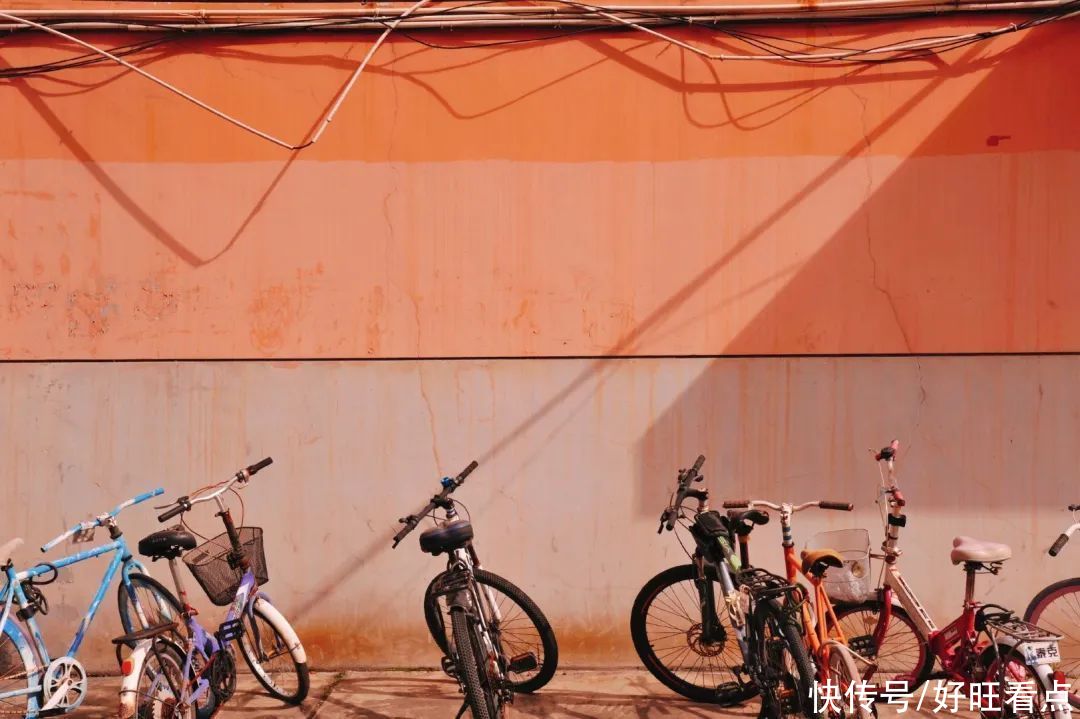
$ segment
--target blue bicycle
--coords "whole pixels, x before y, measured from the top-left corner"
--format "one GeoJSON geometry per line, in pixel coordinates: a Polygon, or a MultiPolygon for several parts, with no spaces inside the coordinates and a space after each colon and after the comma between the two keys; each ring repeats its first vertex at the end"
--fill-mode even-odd
{"type": "Polygon", "coordinates": [[[196,536],[182,525],[150,534],[138,543],[142,555],[168,561],[179,600],[153,579],[139,576],[139,580],[153,585],[158,596],[165,596],[175,612],[156,627],[130,632],[133,623],[124,622],[130,633],[113,641],[135,647],[122,666],[124,676],[120,696],[120,719],[208,719],[234,694],[236,683],[236,664],[231,643],[237,642],[245,661],[258,681],[272,695],[291,705],[301,703],[309,691],[309,673],[304,649],[294,629],[258,587],[268,581],[260,528],[236,526],[222,496],[237,484],[244,487],[253,475],[273,462],[269,457],[240,471],[226,481],[181,498],[158,518],[163,522],[188,511],[198,503],[215,501],[226,532],[197,546],[196,536]],[[230,607],[223,623],[212,633],[201,627],[189,602],[177,560],[181,557],[214,605],[230,607]]]}
{"type": "Polygon", "coordinates": [[[115,574],[119,571],[121,579],[119,592],[133,623],[143,627],[159,625],[168,609],[162,596],[156,595],[153,585],[147,585],[144,566],[132,557],[116,519],[121,510],[164,493],[160,488],[127,500],[109,512],[80,523],[40,548],[45,553],[71,537],[75,543],[91,542],[98,527],[107,528],[111,539],[109,543],[50,562],[43,562],[23,571],[16,571],[10,557],[22,543],[21,539],[12,540],[0,548],[6,582],[0,594],[3,610],[0,616],[0,715],[13,715],[33,719],[45,713],[52,715],[71,712],[81,704],[87,693],[87,672],[75,656],[115,574]],[[49,613],[48,601],[40,588],[56,580],[59,569],[109,553],[113,554],[100,585],[65,654],[51,659],[35,617],[49,613]]]}

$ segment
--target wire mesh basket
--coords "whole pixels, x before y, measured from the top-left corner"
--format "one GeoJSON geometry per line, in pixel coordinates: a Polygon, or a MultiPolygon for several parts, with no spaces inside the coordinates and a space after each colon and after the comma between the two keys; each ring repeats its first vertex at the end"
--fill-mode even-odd
{"type": "MultiPolygon", "coordinates": [[[[232,549],[230,540],[226,532],[207,541],[186,553],[183,560],[212,603],[218,606],[226,606],[231,603],[242,581],[243,571],[239,568],[230,566],[228,556],[232,549]]],[[[269,582],[263,545],[263,530],[257,527],[239,527],[238,531],[240,542],[249,560],[251,569],[259,586],[269,582]]]]}
{"type": "Polygon", "coordinates": [[[845,529],[824,532],[814,535],[806,544],[806,550],[832,549],[842,557],[844,563],[843,567],[830,567],[824,575],[823,582],[826,593],[832,601],[849,602],[860,602],[871,598],[874,594],[874,587],[871,569],[869,532],[864,529],[845,529]]]}

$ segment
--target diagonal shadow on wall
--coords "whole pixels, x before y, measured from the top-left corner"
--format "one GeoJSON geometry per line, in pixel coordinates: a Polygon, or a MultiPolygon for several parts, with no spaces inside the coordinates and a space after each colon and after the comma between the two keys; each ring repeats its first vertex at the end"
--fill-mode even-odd
{"type": "MultiPolygon", "coordinates": [[[[1077,52],[1066,24],[1026,35],[906,159],[873,156],[874,128],[868,128],[866,151],[867,195],[843,225],[797,271],[780,273],[787,282],[728,345],[707,350],[736,356],[775,346],[776,354],[1014,352],[1080,349],[1080,294],[1067,268],[1080,266],[1080,213],[1074,200],[1080,145],[1069,120],[1080,111],[1080,89],[1071,78],[1077,52]],[[871,326],[869,346],[851,347],[851,335],[866,337],[871,326]]],[[[749,494],[796,500],[825,488],[841,498],[868,499],[866,482],[877,479],[864,450],[899,433],[946,457],[952,442],[958,473],[974,473],[964,457],[981,457],[992,469],[986,486],[1008,486],[1007,476],[1030,476],[1038,500],[1059,504],[1057,493],[1036,483],[1061,482],[1048,468],[1069,466],[1053,437],[1080,430],[1070,408],[1080,399],[1069,385],[1044,394],[1043,384],[1060,376],[1033,357],[1029,363],[917,357],[875,358],[757,359],[683,360],[702,363],[701,375],[664,410],[637,443],[636,511],[642,516],[658,515],[671,493],[675,471],[701,452],[708,455],[714,499],[749,494]]],[[[1008,497],[970,493],[958,482],[938,497],[942,503],[1008,504],[1008,497]]],[[[779,257],[775,269],[788,268],[793,259],[779,257]]]]}

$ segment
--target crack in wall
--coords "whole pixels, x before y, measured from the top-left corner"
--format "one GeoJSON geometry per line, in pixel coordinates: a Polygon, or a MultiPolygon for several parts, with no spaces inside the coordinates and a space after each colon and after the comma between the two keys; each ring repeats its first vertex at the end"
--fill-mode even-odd
{"type": "MultiPolygon", "coordinates": [[[[860,94],[853,86],[849,90],[861,105],[860,120],[864,146],[863,155],[866,173],[865,196],[862,209],[865,220],[865,232],[867,253],[871,264],[871,282],[875,290],[884,296],[908,353],[914,353],[913,345],[901,319],[898,307],[893,296],[879,280],[878,273],[878,262],[873,249],[873,232],[870,206],[874,193],[874,181],[872,165],[872,142],[867,122],[868,97],[860,94]]],[[[921,364],[918,356],[913,356],[919,389],[919,401],[914,422],[911,431],[914,436],[921,424],[922,411],[927,399],[921,364]]]]}

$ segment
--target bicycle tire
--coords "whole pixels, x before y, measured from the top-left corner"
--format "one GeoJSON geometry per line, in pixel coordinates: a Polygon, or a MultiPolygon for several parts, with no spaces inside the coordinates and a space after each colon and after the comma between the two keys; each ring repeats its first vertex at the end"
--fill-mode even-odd
{"type": "MultiPolygon", "coordinates": [[[[661,639],[674,639],[679,633],[650,637],[650,610],[656,607],[674,614],[676,605],[687,603],[685,591],[674,591],[665,597],[664,592],[685,582],[689,583],[685,589],[696,593],[695,580],[698,572],[693,564],[673,566],[661,572],[648,581],[639,592],[634,602],[630,618],[631,634],[636,652],[644,665],[656,679],[673,691],[694,701],[718,703],[717,686],[736,682],[742,689],[724,694],[725,704],[743,701],[757,694],[755,686],[741,683],[733,668],[742,666],[745,662],[722,602],[722,593],[715,570],[706,568],[706,577],[714,582],[719,605],[717,615],[726,634],[724,644],[718,649],[699,644],[695,649],[695,631],[700,632],[700,621],[694,626],[693,617],[686,615],[690,623],[685,632],[685,647],[701,656],[706,652],[712,658],[728,655],[729,659],[715,662],[716,670],[710,673],[710,679],[705,684],[705,674],[701,671],[701,683],[694,683],[679,675],[678,670],[667,666],[664,660],[678,658],[673,649],[655,647],[661,639]],[[663,606],[656,605],[663,596],[663,606]]],[[[679,628],[668,619],[664,619],[674,630],[679,628]]],[[[653,627],[660,623],[654,618],[653,627]]]]}
{"type": "Polygon", "coordinates": [[[1063,640],[1058,643],[1062,661],[1055,668],[1064,672],[1072,688],[1068,702],[1074,707],[1080,709],[1080,576],[1051,584],[1038,593],[1031,601],[1024,614],[1024,620],[1063,636],[1063,640]],[[1064,622],[1059,621],[1052,615],[1048,617],[1044,616],[1049,608],[1058,606],[1059,601],[1064,611],[1072,615],[1071,619],[1064,622]]]}
{"type": "Polygon", "coordinates": [[[148,653],[141,666],[137,668],[139,675],[136,685],[136,719],[190,719],[200,715],[184,705],[171,689],[171,684],[167,689],[167,695],[155,693],[154,689],[163,690],[167,688],[152,678],[145,693],[143,689],[143,676],[164,658],[170,666],[167,670],[175,674],[173,681],[182,685],[186,683],[183,677],[184,656],[169,640],[155,641],[156,653],[148,653]]]}
{"type": "MultiPolygon", "coordinates": [[[[914,622],[902,607],[893,604],[891,622],[881,646],[870,658],[878,662],[879,666],[867,679],[875,678],[881,684],[905,675],[911,677],[912,685],[908,691],[913,691],[929,679],[934,663],[934,656],[925,640],[920,634],[914,622]]],[[[861,637],[872,636],[883,606],[879,598],[855,604],[836,604],[834,608],[837,620],[849,644],[861,637]]]]}
{"type": "Polygon", "coordinates": [[[491,710],[493,699],[488,688],[481,681],[477,654],[474,647],[473,632],[470,619],[466,611],[454,606],[451,610],[451,622],[456,654],[454,662],[458,679],[461,683],[470,710],[474,719],[496,719],[491,710]]]}
{"type": "Polygon", "coordinates": [[[845,719],[872,719],[874,715],[873,711],[864,707],[852,693],[849,687],[856,686],[862,680],[862,676],[859,672],[850,647],[835,644],[829,647],[829,676],[835,675],[841,698],[841,711],[836,713],[830,712],[824,712],[830,717],[839,717],[845,719]]]}
{"type": "Polygon", "coordinates": [[[129,634],[135,631],[156,626],[166,621],[175,621],[178,625],[177,630],[171,633],[174,641],[183,645],[187,630],[182,618],[183,612],[179,601],[162,583],[150,576],[135,571],[128,575],[130,584],[137,593],[140,588],[150,595],[154,595],[159,601],[156,612],[149,621],[149,626],[142,626],[142,622],[137,621],[137,614],[132,611],[131,599],[124,582],[120,581],[117,594],[118,608],[121,624],[125,632],[129,634]],[[162,602],[168,606],[162,606],[162,602]]]}
{"type": "Polygon", "coordinates": [[[762,687],[762,707],[761,716],[776,719],[792,716],[802,716],[808,719],[818,719],[811,698],[811,692],[815,679],[814,668],[803,638],[801,622],[787,612],[775,598],[758,604],[753,615],[754,621],[753,625],[757,640],[766,653],[760,660],[771,665],[773,670],[788,675],[788,691],[793,691],[798,703],[795,714],[783,713],[783,701],[774,702],[781,705],[779,709],[769,712],[766,704],[775,703],[767,701],[762,687]],[[790,666],[775,666],[783,656],[768,656],[770,634],[773,640],[781,640],[791,660],[790,666]],[[793,669],[797,676],[790,676],[793,669]]]}
{"type": "Polygon", "coordinates": [[[985,668],[985,681],[992,682],[997,681],[1001,683],[998,694],[1003,699],[1001,707],[998,711],[988,711],[980,709],[980,718],[985,719],[1018,719],[1023,716],[1029,719],[1050,719],[1051,713],[1042,711],[1046,698],[1046,688],[1037,673],[1014,647],[998,643],[996,652],[992,645],[985,649],[980,658],[985,668]],[[1018,714],[1004,699],[1007,695],[1007,682],[1019,683],[1030,682],[1034,684],[1036,689],[1035,694],[1032,698],[1032,714],[1018,714]],[[1007,671],[1010,676],[1004,676],[1007,671]]]}
{"type": "MultiPolygon", "coordinates": [[[[14,617],[10,617],[0,636],[0,691],[7,692],[28,689],[41,684],[41,673],[37,668],[37,664],[31,648],[26,656],[19,650],[19,643],[26,647],[31,646],[20,626],[13,621],[14,617]],[[17,641],[16,634],[20,635],[21,642],[17,641]]],[[[30,694],[26,693],[0,700],[0,713],[24,716],[28,713],[30,694]]]]}
{"type": "MultiPolygon", "coordinates": [[[[545,686],[555,675],[558,662],[558,646],[554,632],[543,613],[525,592],[506,579],[489,571],[479,569],[474,571],[474,578],[478,584],[490,587],[498,591],[523,612],[535,631],[539,641],[523,639],[516,628],[511,632],[506,631],[518,620],[508,611],[504,611],[504,604],[495,598],[503,619],[498,628],[501,649],[507,660],[525,650],[532,650],[538,661],[538,668],[521,679],[509,679],[511,687],[515,692],[532,693],[545,686]]],[[[448,610],[444,610],[433,590],[447,572],[443,572],[432,580],[425,593],[424,604],[425,620],[433,639],[444,654],[449,656],[449,635],[445,620],[448,610]]]]}
{"type": "Polygon", "coordinates": [[[239,640],[241,652],[247,665],[257,680],[268,693],[287,704],[294,705],[301,703],[307,696],[310,688],[310,673],[306,662],[297,661],[294,650],[288,646],[285,636],[293,631],[284,631],[275,624],[279,619],[287,624],[287,620],[278,612],[274,612],[278,618],[273,618],[263,611],[260,605],[264,600],[259,600],[252,608],[252,614],[243,618],[244,631],[239,640]],[[267,639],[271,639],[273,648],[278,651],[276,656],[282,656],[287,653],[296,677],[296,689],[291,691],[275,682],[271,674],[282,674],[286,672],[271,672],[263,667],[266,663],[265,648],[267,639]],[[261,657],[255,657],[255,645],[253,640],[257,631],[261,657]],[[260,619],[264,626],[259,628],[260,619]]]}

